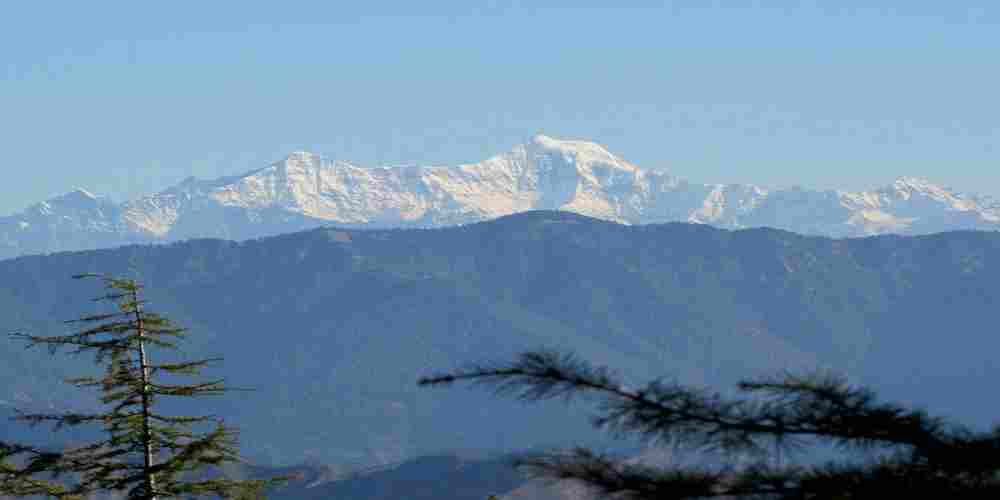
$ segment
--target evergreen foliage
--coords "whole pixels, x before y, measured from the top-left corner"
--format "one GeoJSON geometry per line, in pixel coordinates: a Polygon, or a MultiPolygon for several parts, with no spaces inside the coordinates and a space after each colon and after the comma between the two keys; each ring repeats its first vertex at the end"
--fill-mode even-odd
{"type": "Polygon", "coordinates": [[[166,398],[195,398],[222,394],[229,390],[221,379],[183,383],[187,377],[196,376],[217,358],[172,362],[154,362],[152,352],[176,351],[186,332],[166,318],[147,309],[142,294],[143,286],[134,280],[91,274],[74,277],[102,279],[106,293],[94,300],[115,304],[112,311],[85,316],[67,323],[79,325],[79,331],[66,335],[40,336],[20,333],[13,336],[26,342],[28,347],[46,347],[50,353],[65,351],[72,355],[90,354],[103,369],[102,376],[87,376],[65,380],[78,388],[99,390],[102,411],[95,413],[21,413],[14,419],[31,425],[52,424],[56,429],[89,425],[100,426],[102,439],[58,451],[0,442],[0,494],[15,496],[43,495],[62,499],[83,498],[95,492],[121,492],[129,499],[188,498],[209,496],[249,498],[260,493],[269,481],[238,481],[209,476],[210,471],[225,463],[238,462],[237,431],[213,416],[181,416],[162,413],[160,402],[166,398]]]}
{"type": "Polygon", "coordinates": [[[545,478],[576,480],[611,498],[648,499],[732,498],[737,499],[839,499],[928,498],[973,499],[1000,498],[1000,429],[980,433],[906,406],[879,401],[870,389],[849,385],[843,378],[819,372],[802,376],[791,374],[741,382],[737,388],[745,396],[734,398],[657,379],[637,388],[629,388],[607,368],[595,367],[570,354],[544,350],[526,352],[511,363],[488,363],[420,379],[419,385],[438,386],[467,381],[491,386],[496,393],[529,401],[586,396],[596,398],[598,411],[592,422],[597,427],[621,436],[638,436],[648,442],[686,446],[698,451],[751,458],[747,463],[696,467],[657,467],[624,461],[586,449],[536,454],[518,459],[520,465],[545,478]],[[776,456],[788,453],[801,457],[814,447],[830,443],[844,452],[843,457],[820,464],[782,464],[776,456]]]}

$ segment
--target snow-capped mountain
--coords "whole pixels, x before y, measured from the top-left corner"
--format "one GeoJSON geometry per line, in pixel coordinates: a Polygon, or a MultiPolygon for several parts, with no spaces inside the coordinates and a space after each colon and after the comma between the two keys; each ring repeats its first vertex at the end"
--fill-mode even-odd
{"type": "Polygon", "coordinates": [[[618,157],[593,142],[560,140],[540,135],[513,150],[478,163],[446,167],[364,167],[303,152],[293,153],[282,161],[244,175],[213,180],[190,179],[157,194],[119,204],[80,190],[32,206],[17,214],[0,218],[0,258],[24,254],[114,246],[129,243],[177,240],[195,237],[250,238],[332,224],[373,227],[424,227],[468,223],[533,209],[558,209],[630,224],[684,221],[733,228],[769,226],[807,234],[846,237],[887,233],[918,234],[958,229],[1000,229],[1000,205],[988,198],[964,195],[921,179],[903,178],[886,187],[872,191],[856,192],[795,189],[771,190],[751,185],[694,184],[660,171],[645,170],[618,157]]]}

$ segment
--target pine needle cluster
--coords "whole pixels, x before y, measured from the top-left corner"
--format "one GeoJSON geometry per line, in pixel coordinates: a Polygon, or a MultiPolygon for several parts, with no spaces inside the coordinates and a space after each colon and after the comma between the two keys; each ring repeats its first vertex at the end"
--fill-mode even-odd
{"type": "Polygon", "coordinates": [[[463,382],[489,386],[496,394],[531,401],[583,396],[597,403],[594,426],[618,436],[636,436],[648,443],[676,446],[718,457],[713,466],[650,466],[620,459],[583,448],[527,455],[516,462],[539,477],[582,482],[603,497],[629,499],[841,499],[930,498],[969,499],[1000,498],[1000,429],[981,433],[903,405],[881,402],[871,390],[849,384],[844,378],[819,372],[800,376],[788,372],[775,377],[743,381],[738,386],[740,397],[725,397],[718,393],[657,379],[637,388],[629,388],[607,368],[593,366],[571,354],[544,350],[524,353],[513,362],[483,364],[419,379],[420,386],[440,386],[463,382]],[[822,446],[840,449],[839,459],[806,463],[782,463],[778,456],[807,457],[822,446]],[[738,465],[727,458],[745,457],[738,465]]]}

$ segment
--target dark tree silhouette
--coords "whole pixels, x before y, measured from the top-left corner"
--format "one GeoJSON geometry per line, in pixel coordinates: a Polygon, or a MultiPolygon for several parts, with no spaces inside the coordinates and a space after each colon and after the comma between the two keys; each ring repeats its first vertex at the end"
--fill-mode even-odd
{"type": "Polygon", "coordinates": [[[737,387],[745,397],[728,398],[717,393],[659,380],[631,389],[606,367],[595,367],[570,354],[553,351],[526,352],[510,363],[487,363],[419,379],[420,386],[439,386],[462,382],[488,385],[498,394],[530,401],[583,396],[595,399],[598,407],[592,424],[617,436],[637,436],[648,442],[686,446],[693,451],[749,458],[741,465],[655,467],[621,460],[583,448],[522,456],[516,463],[543,478],[575,480],[610,498],[651,499],[731,498],[736,499],[847,499],[926,498],[975,499],[1000,498],[1000,429],[980,433],[906,406],[879,401],[871,390],[851,385],[836,375],[816,373],[801,376],[787,373],[775,377],[743,381],[737,387]],[[822,445],[833,445],[844,453],[824,463],[782,463],[773,456],[778,452],[801,458],[822,445]]]}
{"type": "Polygon", "coordinates": [[[55,428],[95,425],[102,429],[104,438],[85,445],[57,451],[0,442],[0,494],[15,496],[41,495],[58,498],[82,498],[94,492],[123,492],[128,499],[187,498],[207,496],[246,497],[260,493],[269,481],[236,481],[207,475],[209,468],[239,461],[236,431],[213,416],[180,416],[163,413],[159,402],[164,398],[190,398],[223,394],[229,390],[221,379],[180,384],[182,377],[196,376],[204,368],[219,359],[167,362],[154,362],[151,351],[177,350],[185,331],[146,307],[141,285],[134,280],[89,274],[75,278],[96,278],[103,281],[107,293],[95,300],[113,303],[115,307],[108,312],[84,317],[68,322],[82,325],[81,330],[69,335],[54,336],[14,335],[27,342],[28,347],[45,346],[53,353],[66,349],[71,354],[93,354],[97,364],[103,367],[103,376],[74,378],[66,381],[80,388],[99,389],[103,412],[92,413],[20,414],[15,419],[32,425],[53,424],[55,428]],[[22,466],[12,465],[16,459],[22,466]]]}

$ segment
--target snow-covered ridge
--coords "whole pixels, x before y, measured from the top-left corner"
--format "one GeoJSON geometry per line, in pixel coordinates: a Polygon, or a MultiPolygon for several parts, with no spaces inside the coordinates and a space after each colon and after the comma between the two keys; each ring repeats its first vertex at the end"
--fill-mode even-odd
{"type": "Polygon", "coordinates": [[[534,209],[565,210],[628,224],[686,221],[730,228],[770,226],[802,233],[841,237],[893,233],[916,234],[958,229],[1000,229],[1000,206],[993,199],[962,194],[923,179],[904,177],[881,189],[859,192],[794,189],[770,190],[758,186],[730,184],[707,185],[689,182],[660,171],[643,170],[592,142],[561,140],[539,134],[526,144],[478,163],[450,166],[366,167],[298,151],[281,161],[239,176],[208,180],[190,178],[166,190],[118,205],[80,189],[32,206],[13,216],[0,218],[0,256],[113,246],[131,242],[163,241],[197,237],[249,238],[331,224],[377,227],[435,226],[473,222],[534,209]]]}

